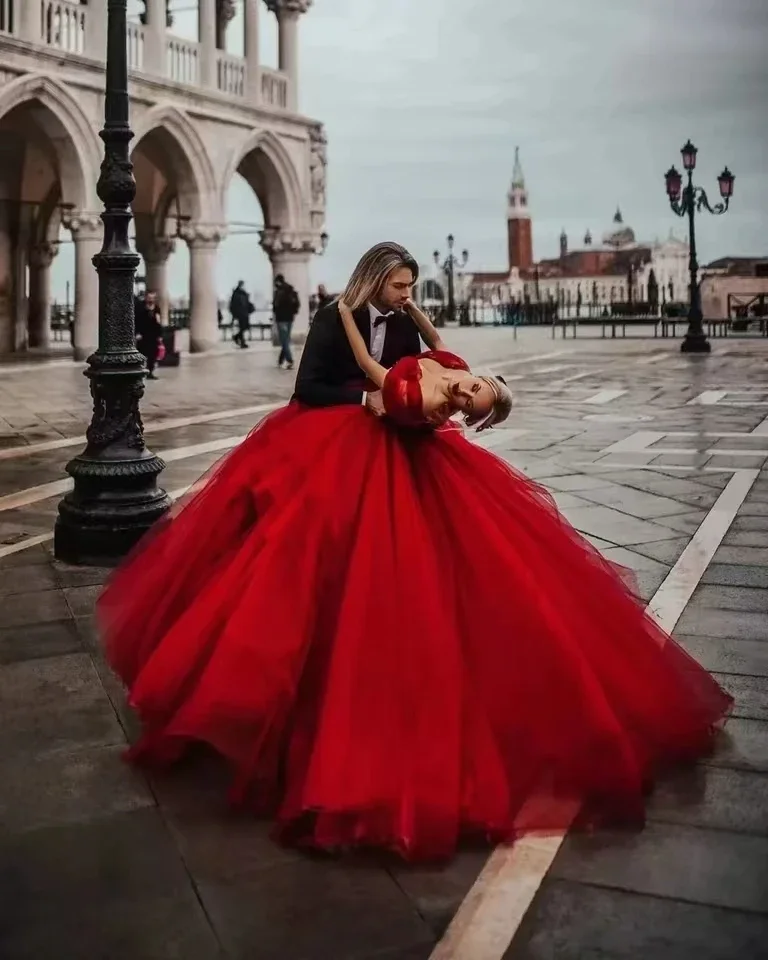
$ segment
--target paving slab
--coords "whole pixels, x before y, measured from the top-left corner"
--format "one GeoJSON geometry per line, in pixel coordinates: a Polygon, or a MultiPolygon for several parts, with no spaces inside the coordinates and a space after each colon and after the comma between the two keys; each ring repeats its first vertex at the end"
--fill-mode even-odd
{"type": "Polygon", "coordinates": [[[768,941],[768,917],[730,909],[724,909],[563,880],[548,880],[542,887],[512,944],[504,956],[504,960],[637,960],[642,957],[657,960],[723,960],[736,957],[755,960],[765,956],[765,945],[768,941]]]}

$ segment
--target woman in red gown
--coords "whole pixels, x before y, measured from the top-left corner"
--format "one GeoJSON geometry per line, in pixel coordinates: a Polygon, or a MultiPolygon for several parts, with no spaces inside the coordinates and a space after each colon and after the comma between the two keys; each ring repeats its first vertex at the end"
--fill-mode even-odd
{"type": "MultiPolygon", "coordinates": [[[[732,700],[647,614],[618,571],[565,521],[544,489],[465,437],[461,428],[443,420],[458,407],[485,428],[509,413],[509,393],[496,381],[471,377],[462,360],[441,350],[401,360],[388,372],[373,362],[343,306],[341,312],[356,357],[367,375],[382,387],[387,418],[375,418],[361,405],[309,408],[295,402],[266,418],[158,528],[114,576],[98,604],[109,660],[126,685],[145,729],[129,756],[148,763],[170,764],[192,743],[207,743],[232,763],[231,803],[274,817],[282,840],[323,849],[360,845],[386,847],[411,860],[448,857],[464,835],[509,842],[524,832],[565,828],[579,807],[581,823],[642,822],[645,795],[654,776],[668,763],[694,759],[707,749],[732,700]]],[[[429,322],[411,306],[428,344],[442,346],[429,322]]]]}

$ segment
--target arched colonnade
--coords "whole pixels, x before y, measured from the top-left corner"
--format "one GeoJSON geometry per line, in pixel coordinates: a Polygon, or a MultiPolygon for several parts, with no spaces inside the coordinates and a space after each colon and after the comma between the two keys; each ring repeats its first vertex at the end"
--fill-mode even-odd
{"type": "MultiPolygon", "coordinates": [[[[326,163],[316,150],[324,145],[322,134],[311,128],[306,150],[307,175],[281,138],[272,129],[228,130],[218,144],[185,113],[171,105],[157,105],[143,111],[135,120],[132,153],[137,186],[134,208],[136,245],[145,262],[147,285],[167,299],[167,262],[177,243],[186,243],[189,249],[190,349],[203,351],[218,343],[216,269],[218,249],[227,232],[224,213],[227,192],[237,172],[247,180],[260,202],[264,226],[259,239],[276,272],[283,273],[298,289],[305,311],[309,298],[309,260],[319,249],[315,171],[326,163]]],[[[76,357],[85,358],[98,343],[98,279],[91,260],[101,247],[102,228],[96,187],[103,150],[97,130],[65,87],[49,76],[27,74],[5,85],[0,92],[0,354],[47,345],[50,334],[50,275],[61,227],[68,229],[75,247],[74,345],[76,357]]]]}

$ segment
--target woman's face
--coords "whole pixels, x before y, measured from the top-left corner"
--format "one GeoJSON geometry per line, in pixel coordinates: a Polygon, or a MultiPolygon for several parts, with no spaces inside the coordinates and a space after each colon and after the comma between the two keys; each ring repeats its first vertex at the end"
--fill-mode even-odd
{"type": "Polygon", "coordinates": [[[424,415],[430,424],[439,425],[445,422],[454,414],[459,411],[470,417],[485,418],[491,411],[496,400],[493,391],[488,383],[477,377],[464,373],[445,377],[432,384],[422,381],[424,415]]]}
{"type": "Polygon", "coordinates": [[[492,411],[495,401],[495,396],[492,388],[485,380],[468,374],[460,374],[448,386],[449,397],[455,409],[473,418],[484,418],[492,411]]]}

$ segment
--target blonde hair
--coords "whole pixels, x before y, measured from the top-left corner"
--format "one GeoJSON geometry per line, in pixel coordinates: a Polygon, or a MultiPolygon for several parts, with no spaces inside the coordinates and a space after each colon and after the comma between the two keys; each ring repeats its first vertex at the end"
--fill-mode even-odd
{"type": "Polygon", "coordinates": [[[374,299],[382,289],[387,279],[394,270],[401,267],[406,267],[412,272],[414,284],[418,278],[419,271],[417,262],[405,248],[394,242],[389,241],[376,244],[363,255],[354,269],[341,297],[353,312],[374,299]]]}
{"type": "Polygon", "coordinates": [[[466,426],[476,426],[476,431],[480,432],[506,420],[511,412],[513,404],[512,394],[502,377],[483,376],[479,378],[489,385],[494,395],[494,402],[488,415],[475,417],[469,416],[465,417],[466,426]]]}

